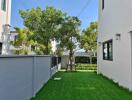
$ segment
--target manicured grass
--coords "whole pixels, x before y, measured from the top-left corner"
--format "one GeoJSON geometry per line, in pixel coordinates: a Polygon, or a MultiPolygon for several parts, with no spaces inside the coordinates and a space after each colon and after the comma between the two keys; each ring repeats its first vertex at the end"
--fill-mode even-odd
{"type": "Polygon", "coordinates": [[[132,100],[132,93],[130,93],[126,90],[119,87],[111,81],[101,76],[96,75],[96,73],[92,72],[59,72],[53,77],[62,77],[62,80],[58,81],[55,81],[52,79],[44,86],[33,100],[132,100]]]}

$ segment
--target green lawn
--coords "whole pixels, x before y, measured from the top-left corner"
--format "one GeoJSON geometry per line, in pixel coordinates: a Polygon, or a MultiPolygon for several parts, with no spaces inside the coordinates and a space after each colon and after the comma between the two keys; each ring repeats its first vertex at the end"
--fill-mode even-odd
{"type": "Polygon", "coordinates": [[[132,93],[130,93],[126,90],[119,87],[111,81],[101,76],[96,75],[96,73],[90,72],[71,72],[73,73],[67,72],[69,73],[64,72],[60,72],[55,75],[57,77],[62,77],[62,80],[58,81],[55,81],[52,79],[44,86],[33,100],[132,100],[132,93]]]}

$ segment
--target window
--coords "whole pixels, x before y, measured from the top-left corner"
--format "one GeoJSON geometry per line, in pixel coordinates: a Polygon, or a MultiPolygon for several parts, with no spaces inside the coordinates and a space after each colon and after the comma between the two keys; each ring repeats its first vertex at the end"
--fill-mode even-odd
{"type": "Polygon", "coordinates": [[[6,11],[6,0],[2,0],[1,3],[1,9],[4,11],[6,11]]]}
{"type": "Polygon", "coordinates": [[[104,0],[102,0],[102,11],[104,8],[104,0]]]}
{"type": "Polygon", "coordinates": [[[17,35],[15,37],[14,35],[14,40],[16,43],[18,36],[17,35]]]}
{"type": "Polygon", "coordinates": [[[106,60],[111,60],[112,62],[113,58],[113,42],[114,41],[110,40],[103,43],[103,59],[106,60]]]}
{"type": "Polygon", "coordinates": [[[0,43],[0,56],[2,53],[2,43],[0,43]]]}

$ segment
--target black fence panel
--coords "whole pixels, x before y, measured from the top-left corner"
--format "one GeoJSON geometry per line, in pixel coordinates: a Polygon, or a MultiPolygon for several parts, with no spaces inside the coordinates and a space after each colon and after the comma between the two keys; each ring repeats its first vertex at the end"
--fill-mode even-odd
{"type": "Polygon", "coordinates": [[[97,57],[92,57],[92,64],[97,64],[97,57]]]}
{"type": "Polygon", "coordinates": [[[62,63],[61,62],[61,57],[58,57],[58,64],[62,63]]]}
{"type": "Polygon", "coordinates": [[[75,63],[90,63],[90,61],[89,57],[79,57],[79,56],[75,58],[75,63]]]}
{"type": "Polygon", "coordinates": [[[57,57],[53,56],[52,59],[52,66],[50,67],[54,67],[57,66],[57,57]]]}

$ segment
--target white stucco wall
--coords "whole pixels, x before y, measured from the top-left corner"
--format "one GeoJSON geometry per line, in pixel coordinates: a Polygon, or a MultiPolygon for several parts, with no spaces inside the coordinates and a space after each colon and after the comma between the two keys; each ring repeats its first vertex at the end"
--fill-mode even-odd
{"type": "Polygon", "coordinates": [[[102,0],[99,0],[99,25],[98,44],[98,73],[101,73],[119,83],[120,85],[130,89],[131,91],[132,89],[132,68],[131,62],[132,64],[131,56],[132,58],[132,54],[131,45],[132,47],[131,34],[128,32],[132,30],[132,13],[129,12],[132,10],[132,5],[131,7],[132,1],[130,0],[105,0],[105,6],[103,11],[102,8],[102,0]],[[103,54],[102,45],[103,44],[99,45],[99,42],[103,43],[104,42],[111,39],[113,39],[113,61],[111,61],[103,60],[103,54]],[[121,34],[121,38],[120,40],[116,40],[116,33],[120,33],[121,34]]]}
{"type": "MultiPolygon", "coordinates": [[[[6,3],[6,11],[4,11],[0,9],[1,17],[0,18],[1,18],[1,22],[0,23],[2,23],[2,26],[0,27],[3,27],[3,25],[8,24],[10,24],[11,16],[11,1],[13,0],[7,0],[6,3]]],[[[0,32],[5,31],[3,30],[4,29],[0,30],[0,32]]],[[[0,7],[1,9],[1,0],[0,2],[0,7]]]]}
{"type": "Polygon", "coordinates": [[[2,54],[8,54],[7,50],[5,50],[9,47],[7,47],[8,45],[8,41],[6,41],[6,37],[7,37],[9,36],[5,34],[4,29],[5,24],[9,24],[10,26],[11,14],[11,1],[13,0],[6,0],[6,11],[1,10],[1,0],[0,1],[0,42],[4,43],[3,44],[2,54]],[[5,38],[3,38],[3,34],[2,36],[3,33],[5,38]]]}
{"type": "Polygon", "coordinates": [[[67,68],[67,64],[69,64],[69,56],[67,55],[65,55],[61,57],[61,68],[67,68]]]}

